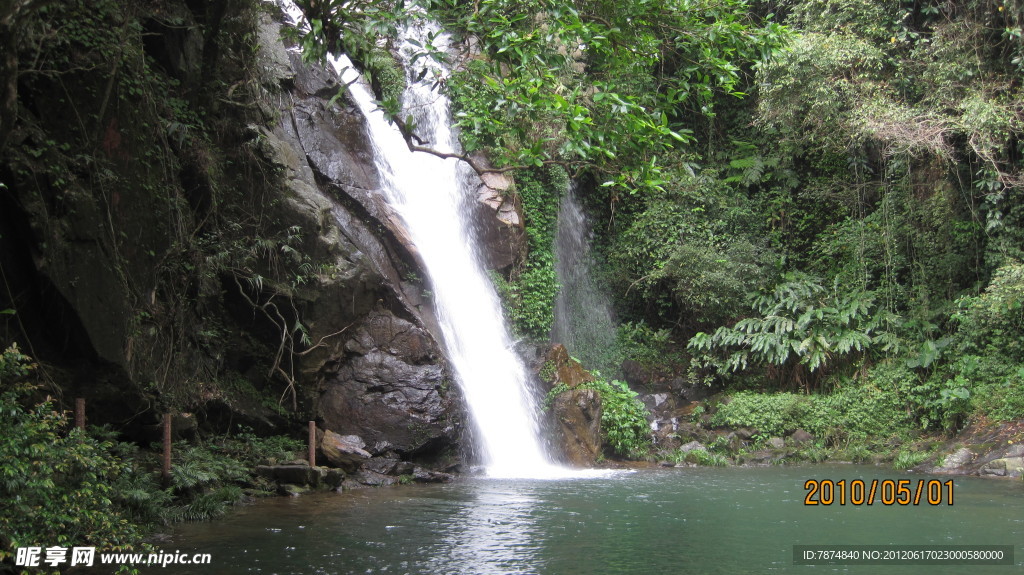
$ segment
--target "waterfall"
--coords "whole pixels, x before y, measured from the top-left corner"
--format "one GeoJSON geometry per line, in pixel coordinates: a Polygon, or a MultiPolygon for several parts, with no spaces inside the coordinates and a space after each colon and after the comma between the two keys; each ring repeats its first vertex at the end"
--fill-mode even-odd
{"type": "MultiPolygon", "coordinates": [[[[426,268],[447,355],[473,420],[482,460],[488,476],[542,478],[565,477],[576,473],[553,464],[541,445],[538,406],[531,392],[526,368],[515,350],[506,326],[499,298],[482,265],[470,227],[469,203],[480,179],[456,159],[443,159],[425,152],[411,152],[404,138],[377,107],[372,94],[346,56],[332,57],[332,64],[348,88],[350,97],[366,117],[369,137],[387,201],[402,218],[426,268]]],[[[416,135],[429,147],[441,152],[457,152],[458,142],[452,131],[447,97],[435,90],[432,74],[419,74],[425,65],[443,74],[443,67],[427,58],[413,60],[413,41],[425,46],[428,33],[434,35],[433,44],[441,47],[449,40],[428,22],[406,31],[398,40],[409,83],[403,95],[403,113],[413,117],[416,135]]],[[[282,0],[283,7],[294,22],[301,22],[301,12],[288,0],[282,0]]]]}
{"type": "Polygon", "coordinates": [[[580,360],[588,368],[610,371],[617,368],[612,357],[617,335],[609,298],[596,282],[593,275],[594,260],[591,252],[592,230],[577,196],[575,184],[571,184],[561,201],[558,212],[555,245],[556,276],[561,287],[556,299],[551,337],[553,342],[562,343],[572,355],[580,360]]]}

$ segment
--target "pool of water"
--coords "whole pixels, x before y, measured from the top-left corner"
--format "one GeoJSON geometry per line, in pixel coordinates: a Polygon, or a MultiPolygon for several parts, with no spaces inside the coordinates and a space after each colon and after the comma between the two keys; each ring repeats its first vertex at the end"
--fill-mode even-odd
{"type": "Polygon", "coordinates": [[[872,466],[818,466],[805,467],[656,469],[617,473],[611,477],[539,481],[470,478],[443,485],[419,485],[265,500],[244,507],[217,521],[179,526],[162,550],[212,554],[212,565],[191,567],[170,566],[160,571],[178,574],[243,573],[290,574],[398,574],[463,575],[516,574],[575,575],[611,574],[872,573],[1021,573],[1024,538],[1024,482],[954,477],[953,505],[888,505],[804,506],[806,479],[871,479],[950,480],[946,478],[899,474],[872,466]],[[961,566],[793,565],[793,545],[1014,545],[1016,566],[961,566]]]}

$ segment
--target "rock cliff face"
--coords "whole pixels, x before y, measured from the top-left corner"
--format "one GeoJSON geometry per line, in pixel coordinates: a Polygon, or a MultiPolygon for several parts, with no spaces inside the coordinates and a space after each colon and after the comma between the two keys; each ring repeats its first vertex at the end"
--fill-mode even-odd
{"type": "MultiPolygon", "coordinates": [[[[137,33],[110,38],[143,57],[107,64],[100,47],[74,43],[25,47],[24,61],[66,60],[72,50],[81,65],[56,79],[31,73],[21,85],[19,119],[0,155],[0,260],[8,288],[0,297],[0,309],[16,309],[16,316],[3,316],[3,340],[19,340],[36,358],[60,366],[58,383],[67,397],[86,396],[92,423],[152,423],[164,409],[196,411],[202,429],[232,421],[286,430],[289,419],[316,418],[326,430],[362,437],[371,453],[418,457],[439,453],[457,443],[461,416],[438,340],[438,331],[417,253],[395,213],[383,202],[362,116],[338,94],[334,72],[306,64],[282,43],[280,18],[238,3],[222,17],[217,51],[203,35],[212,16],[196,3],[171,1],[156,8],[140,3],[131,10],[112,3],[109,15],[75,1],[47,14],[57,27],[61,17],[101,30],[137,17],[137,33]],[[284,396],[285,413],[264,398],[284,396]],[[60,88],[70,82],[81,88],[73,96],[60,88]],[[214,73],[219,81],[200,84],[214,73]]],[[[493,268],[510,266],[523,254],[522,215],[497,184],[481,186],[478,229],[493,268]]]]}

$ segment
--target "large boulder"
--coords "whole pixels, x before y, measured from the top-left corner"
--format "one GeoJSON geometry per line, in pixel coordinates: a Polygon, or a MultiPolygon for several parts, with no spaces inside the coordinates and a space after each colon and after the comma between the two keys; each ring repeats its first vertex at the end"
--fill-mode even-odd
{"type": "Polygon", "coordinates": [[[257,475],[281,484],[301,485],[318,486],[326,474],[326,471],[321,468],[317,468],[311,467],[307,464],[283,464],[279,465],[265,465],[257,466],[256,471],[257,475]]]}
{"type": "Polygon", "coordinates": [[[319,442],[319,448],[324,457],[332,466],[350,470],[358,468],[362,463],[370,458],[371,454],[363,448],[367,445],[359,436],[353,435],[342,436],[330,430],[326,430],[319,442]]]}
{"type": "Polygon", "coordinates": [[[973,451],[965,447],[963,447],[946,456],[941,466],[937,470],[943,472],[956,472],[961,471],[975,459],[976,455],[973,451]]]}
{"type": "Polygon", "coordinates": [[[454,427],[449,421],[449,405],[445,396],[448,386],[439,351],[435,342],[424,329],[385,310],[378,310],[370,314],[344,345],[344,353],[325,365],[317,414],[326,427],[343,434],[360,436],[370,445],[386,443],[389,449],[402,456],[436,453],[454,441],[454,427]]]}
{"type": "Polygon", "coordinates": [[[985,464],[979,470],[980,475],[1019,477],[1024,473],[1024,457],[1008,457],[996,459],[985,464]]]}
{"type": "Polygon", "coordinates": [[[593,465],[601,453],[602,442],[600,425],[602,412],[601,397],[595,389],[571,389],[556,396],[552,401],[551,412],[556,424],[556,438],[566,461],[573,465],[584,467],[593,465]]]}

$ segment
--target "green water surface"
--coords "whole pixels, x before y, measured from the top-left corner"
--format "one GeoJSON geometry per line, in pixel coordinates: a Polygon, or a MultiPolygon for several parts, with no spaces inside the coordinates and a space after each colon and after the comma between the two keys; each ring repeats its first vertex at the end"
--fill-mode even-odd
{"type": "Polygon", "coordinates": [[[171,543],[160,545],[167,551],[211,553],[213,565],[158,569],[171,574],[225,573],[308,574],[536,574],[559,575],[628,574],[853,573],[939,574],[1024,572],[1024,481],[954,478],[954,504],[906,506],[862,505],[804,506],[806,479],[871,479],[950,480],[946,477],[897,474],[882,467],[817,465],[804,467],[655,469],[621,473],[605,478],[548,481],[465,479],[446,485],[418,485],[264,500],[231,513],[226,519],[178,527],[171,543]],[[1016,556],[1013,566],[857,565],[794,565],[793,545],[1013,545],[1016,556]]]}

